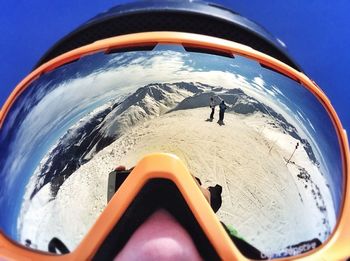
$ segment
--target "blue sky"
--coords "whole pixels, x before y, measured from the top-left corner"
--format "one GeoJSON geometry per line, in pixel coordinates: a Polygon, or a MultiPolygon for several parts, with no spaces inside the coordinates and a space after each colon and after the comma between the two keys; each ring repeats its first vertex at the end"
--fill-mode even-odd
{"type": "MultiPolygon", "coordinates": [[[[297,61],[310,77],[318,83],[330,98],[345,127],[350,130],[349,104],[350,92],[348,85],[350,78],[348,73],[350,56],[349,46],[350,42],[350,19],[348,19],[348,11],[350,7],[350,2],[346,0],[328,1],[263,1],[257,0],[245,1],[213,0],[213,1],[233,9],[239,13],[259,23],[286,44],[292,57],[297,61]]],[[[102,12],[113,6],[121,3],[130,2],[129,0],[116,1],[88,1],[80,0],[68,2],[58,0],[48,1],[31,1],[19,0],[17,1],[2,1],[0,13],[0,33],[1,37],[0,46],[0,104],[2,104],[19,81],[28,74],[38,59],[59,39],[98,13],[102,12]]]]}

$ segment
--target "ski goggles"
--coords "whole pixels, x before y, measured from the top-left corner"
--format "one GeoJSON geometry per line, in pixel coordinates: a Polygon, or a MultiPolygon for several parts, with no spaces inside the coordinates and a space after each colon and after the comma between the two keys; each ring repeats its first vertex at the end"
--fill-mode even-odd
{"type": "Polygon", "coordinates": [[[0,119],[0,167],[1,189],[0,193],[1,217],[0,255],[4,258],[63,259],[111,259],[123,252],[136,231],[158,211],[163,210],[176,220],[188,234],[199,257],[206,259],[262,259],[286,257],[299,257],[339,259],[348,257],[350,202],[348,194],[349,149],[346,134],[331,104],[319,87],[302,73],[273,58],[241,44],[202,35],[173,32],[152,32],[120,36],[99,41],[64,54],[37,68],[18,85],[1,110],[0,119]],[[118,186],[114,186],[115,194],[110,189],[109,174],[117,164],[135,168],[118,179],[118,186]],[[216,214],[211,207],[212,188],[216,183],[221,187],[221,204],[216,214]]]}

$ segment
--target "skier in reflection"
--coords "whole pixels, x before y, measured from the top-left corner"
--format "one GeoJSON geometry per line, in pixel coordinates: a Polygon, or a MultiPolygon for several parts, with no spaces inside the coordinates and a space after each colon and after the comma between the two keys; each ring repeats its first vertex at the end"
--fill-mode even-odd
{"type": "Polygon", "coordinates": [[[210,99],[210,104],[211,112],[209,120],[210,119],[211,122],[214,118],[215,106],[214,98],[212,96],[210,99]]]}
{"type": "Polygon", "coordinates": [[[224,123],[223,121],[224,119],[224,115],[225,111],[227,108],[226,104],[225,104],[224,100],[222,100],[219,106],[220,111],[219,112],[219,119],[217,123],[221,125],[225,124],[224,123]]]}

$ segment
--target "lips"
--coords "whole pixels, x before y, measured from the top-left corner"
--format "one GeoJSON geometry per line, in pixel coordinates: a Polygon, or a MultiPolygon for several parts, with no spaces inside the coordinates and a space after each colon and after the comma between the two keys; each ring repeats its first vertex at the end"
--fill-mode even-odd
{"type": "Polygon", "coordinates": [[[148,218],[134,233],[118,255],[116,256],[114,260],[193,260],[202,260],[202,259],[188,232],[165,210],[162,209],[157,211],[148,218]]]}

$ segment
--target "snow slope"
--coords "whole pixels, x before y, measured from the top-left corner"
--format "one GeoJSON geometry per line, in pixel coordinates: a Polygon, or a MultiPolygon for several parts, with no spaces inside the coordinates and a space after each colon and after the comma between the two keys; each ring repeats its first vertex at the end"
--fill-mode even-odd
{"type": "MultiPolygon", "coordinates": [[[[56,199],[43,204],[41,207],[43,215],[34,212],[36,202],[42,197],[38,196],[33,199],[33,213],[29,210],[23,222],[33,224],[32,228],[36,227],[36,231],[27,226],[23,227],[22,236],[37,235],[34,241],[40,246],[45,246],[50,238],[57,236],[72,249],[86,233],[106,205],[107,178],[109,171],[119,163],[131,167],[146,154],[154,152],[169,152],[178,155],[186,164],[193,175],[198,176],[206,186],[217,184],[223,185],[223,204],[217,216],[227,224],[233,225],[246,240],[266,253],[275,251],[293,243],[311,239],[315,237],[322,238],[329,233],[329,227],[323,225],[323,219],[330,220],[328,211],[320,211],[315,204],[311,190],[302,189],[303,180],[298,180],[298,169],[286,164],[284,157],[286,154],[285,147],[276,143],[270,152],[272,142],[267,138],[262,138],[259,132],[249,125],[249,121],[260,121],[261,126],[267,120],[257,115],[245,117],[240,115],[226,113],[225,126],[220,126],[214,122],[205,121],[209,110],[200,108],[172,112],[139,125],[127,132],[69,177],[58,192],[56,199]]],[[[313,173],[312,180],[322,188],[320,200],[330,197],[323,180],[317,172],[313,171],[311,163],[303,168],[313,173]]],[[[284,133],[278,140],[284,143],[294,143],[297,141],[284,133]]],[[[301,162],[309,161],[306,151],[300,151],[297,155],[301,162]]],[[[329,200],[323,200],[326,208],[333,209],[329,200]]],[[[264,132],[273,131],[271,127],[265,127],[264,132]]]]}
{"type": "Polygon", "coordinates": [[[115,140],[128,128],[136,124],[160,115],[171,109],[185,98],[194,94],[203,92],[208,86],[190,83],[179,82],[170,84],[161,84],[157,83],[144,86],[138,89],[133,93],[126,97],[119,97],[109,101],[93,110],[68,129],[41,161],[30,181],[27,191],[30,190],[32,194],[24,196],[33,198],[43,186],[50,183],[53,198],[62,184],[69,176],[83,164],[87,162],[99,151],[110,144],[115,140]]]}
{"type": "MultiPolygon", "coordinates": [[[[223,188],[223,204],[218,213],[219,220],[234,226],[247,241],[267,254],[276,253],[288,245],[315,238],[325,241],[335,224],[334,208],[326,181],[319,170],[317,161],[309,143],[301,138],[295,128],[291,125],[279,114],[238,89],[228,90],[196,83],[177,83],[175,84],[152,84],[142,87],[119,103],[100,110],[71,128],[67,134],[74,135],[69,139],[61,139],[55,148],[71,148],[63,140],[74,140],[74,137],[79,137],[72,145],[79,143],[94,132],[87,131],[82,122],[96,121],[96,114],[100,117],[97,126],[93,128],[100,137],[111,138],[110,142],[98,150],[89,144],[91,155],[84,154],[89,160],[68,175],[54,177],[61,179],[58,189],[52,192],[52,180],[46,183],[34,176],[28,185],[18,224],[18,231],[21,241],[31,239],[34,248],[45,250],[51,237],[59,237],[72,251],[81,240],[106,206],[108,173],[118,164],[131,167],[146,154],[154,152],[167,152],[176,154],[184,161],[192,174],[200,178],[205,186],[220,184],[223,188]],[[214,122],[206,121],[209,115],[208,100],[213,95],[225,99],[230,107],[225,115],[225,125],[221,126],[214,122]],[[298,141],[299,145],[291,160],[287,162],[298,141]],[[34,187],[41,188],[32,196],[34,187]]],[[[51,167],[50,152],[36,171],[38,176],[43,166],[51,167]]]]}

